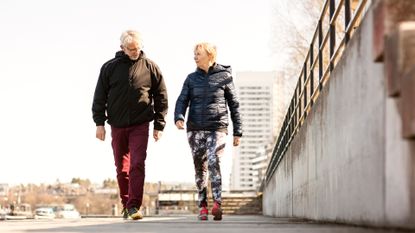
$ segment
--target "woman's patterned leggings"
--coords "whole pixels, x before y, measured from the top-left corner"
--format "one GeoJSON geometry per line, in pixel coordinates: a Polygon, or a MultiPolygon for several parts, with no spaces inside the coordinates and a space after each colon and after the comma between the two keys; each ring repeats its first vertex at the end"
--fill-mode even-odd
{"type": "Polygon", "coordinates": [[[189,131],[187,135],[193,158],[195,170],[195,180],[198,192],[198,207],[207,206],[207,170],[209,170],[209,174],[211,185],[213,199],[221,205],[222,178],[220,168],[220,158],[224,151],[226,138],[226,132],[210,131],[189,131]]]}

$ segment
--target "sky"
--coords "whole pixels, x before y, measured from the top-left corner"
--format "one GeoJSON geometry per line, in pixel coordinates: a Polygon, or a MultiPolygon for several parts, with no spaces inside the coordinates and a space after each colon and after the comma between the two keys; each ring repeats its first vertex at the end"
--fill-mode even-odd
{"type": "MultiPolygon", "coordinates": [[[[0,5],[0,108],[0,183],[18,184],[23,183],[37,183],[70,182],[72,178],[77,177],[99,183],[108,178],[115,179],[115,169],[110,141],[110,129],[107,124],[107,139],[103,142],[95,138],[95,127],[91,111],[93,95],[100,68],[104,62],[112,58],[119,49],[119,37],[124,30],[135,29],[142,33],[144,41],[144,53],[158,64],[164,76],[169,95],[169,111],[166,119],[168,123],[159,142],[150,139],[146,164],[146,182],[194,182],[193,163],[185,132],[176,129],[173,122],[174,106],[186,75],[194,71],[193,46],[200,41],[215,43],[218,51],[217,63],[233,66],[233,71],[274,71],[275,57],[269,47],[272,23],[272,0],[179,0],[125,1],[91,0],[87,1],[53,0],[1,0],[0,5]]],[[[224,188],[228,187],[232,160],[232,138],[229,134],[225,154],[221,159],[224,188]]]]}

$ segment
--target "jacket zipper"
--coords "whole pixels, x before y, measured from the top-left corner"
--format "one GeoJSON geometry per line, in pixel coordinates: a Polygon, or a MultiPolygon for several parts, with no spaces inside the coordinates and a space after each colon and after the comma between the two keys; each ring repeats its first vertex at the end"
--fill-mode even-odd
{"type": "Polygon", "coordinates": [[[209,88],[209,79],[208,81],[209,74],[209,70],[205,75],[205,86],[203,94],[204,101],[203,102],[203,106],[202,123],[202,127],[205,128],[205,124],[206,110],[207,103],[206,102],[208,98],[206,97],[207,93],[207,89],[209,88]]]}
{"type": "MultiPolygon", "coordinates": [[[[129,71],[128,84],[128,94],[127,98],[128,104],[128,126],[130,126],[131,122],[131,111],[132,107],[131,98],[131,93],[133,89],[132,87],[133,85],[133,78],[132,73],[130,76],[130,71],[129,71]]],[[[134,63],[130,62],[129,70],[133,66],[133,64],[134,63]]]]}

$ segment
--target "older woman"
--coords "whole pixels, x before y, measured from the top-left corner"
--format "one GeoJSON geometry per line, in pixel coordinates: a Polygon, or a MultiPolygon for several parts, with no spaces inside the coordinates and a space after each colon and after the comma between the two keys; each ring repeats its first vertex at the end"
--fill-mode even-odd
{"type": "Polygon", "coordinates": [[[196,71],[188,75],[183,85],[182,90],[177,100],[175,108],[175,124],[178,129],[184,129],[184,123],[186,110],[189,106],[187,121],[187,135],[193,158],[195,170],[195,179],[198,192],[198,204],[200,211],[198,218],[201,220],[208,220],[207,197],[207,170],[209,170],[209,175],[214,203],[211,212],[215,220],[222,220],[221,200],[222,182],[220,168],[220,157],[223,153],[226,139],[228,123],[228,108],[229,108],[233,125],[233,146],[239,146],[242,133],[242,129],[241,120],[239,112],[239,105],[231,75],[231,67],[222,65],[216,63],[216,47],[209,43],[198,43],[194,49],[194,59],[197,66],[196,71]]]}

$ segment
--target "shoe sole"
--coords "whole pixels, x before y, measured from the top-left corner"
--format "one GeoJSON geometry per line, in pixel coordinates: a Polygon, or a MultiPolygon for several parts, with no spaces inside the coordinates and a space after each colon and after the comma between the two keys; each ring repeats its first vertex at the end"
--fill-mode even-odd
{"type": "Polygon", "coordinates": [[[213,220],[217,221],[222,220],[222,211],[219,209],[215,209],[213,210],[212,211],[212,215],[214,216],[213,220]]]}

